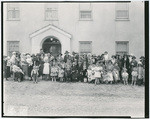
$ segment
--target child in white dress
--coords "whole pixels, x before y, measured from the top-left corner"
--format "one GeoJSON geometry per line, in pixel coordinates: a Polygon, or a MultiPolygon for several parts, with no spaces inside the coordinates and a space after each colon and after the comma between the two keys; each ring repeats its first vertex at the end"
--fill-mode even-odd
{"type": "Polygon", "coordinates": [[[138,74],[137,69],[138,68],[134,67],[132,73],[131,72],[132,78],[131,86],[132,85],[136,85],[137,78],[138,74]]]}
{"type": "Polygon", "coordinates": [[[122,80],[123,80],[125,86],[127,84],[128,86],[128,76],[129,76],[127,72],[127,69],[125,68],[123,68],[122,76],[122,80]]]}
{"type": "Polygon", "coordinates": [[[91,82],[92,80],[92,73],[91,66],[89,66],[87,70],[87,72],[88,82],[91,82]]]}
{"type": "Polygon", "coordinates": [[[96,86],[99,82],[99,78],[100,80],[101,76],[102,67],[99,66],[99,62],[97,62],[95,67],[94,70],[95,83],[96,86]]]}
{"type": "Polygon", "coordinates": [[[38,81],[37,80],[39,73],[38,74],[39,67],[37,66],[33,66],[33,68],[31,72],[31,76],[33,80],[33,83],[37,83],[38,81]]]}
{"type": "Polygon", "coordinates": [[[64,77],[64,69],[60,64],[58,72],[58,77],[62,83],[64,80],[63,81],[64,77]]]}
{"type": "Polygon", "coordinates": [[[52,81],[55,81],[56,83],[56,78],[58,75],[58,67],[56,63],[57,62],[53,62],[51,69],[51,73],[52,81]]]}

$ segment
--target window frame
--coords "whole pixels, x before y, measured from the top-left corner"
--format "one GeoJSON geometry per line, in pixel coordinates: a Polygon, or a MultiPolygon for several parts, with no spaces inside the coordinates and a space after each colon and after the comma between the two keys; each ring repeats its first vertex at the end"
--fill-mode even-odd
{"type": "Polygon", "coordinates": [[[81,52],[81,44],[90,44],[91,45],[90,52],[88,53],[92,53],[92,41],[79,41],[79,54],[81,55],[85,53],[83,52],[81,52]]]}
{"type": "MultiPolygon", "coordinates": [[[[115,6],[115,20],[118,21],[129,21],[130,20],[129,17],[129,5],[130,4],[126,3],[127,5],[127,9],[118,9],[117,7],[117,3],[115,6]],[[127,11],[127,17],[118,17],[117,14],[118,11],[127,11]]],[[[122,2],[122,4],[123,4],[123,3],[122,2]]]]}
{"type": "Polygon", "coordinates": [[[7,54],[9,57],[10,52],[19,52],[20,50],[20,41],[7,41],[7,54]],[[13,42],[17,42],[18,44],[18,51],[13,51],[9,50],[10,46],[9,48],[11,42],[12,43],[13,42]]]}
{"type": "Polygon", "coordinates": [[[58,21],[58,8],[46,7],[45,8],[45,12],[44,10],[45,14],[45,21],[58,21]],[[50,11],[54,12],[52,11],[57,11],[57,18],[53,19],[49,18],[49,20],[46,16],[47,11],[52,12],[50,11]]]}
{"type": "MultiPolygon", "coordinates": [[[[115,41],[115,53],[118,54],[119,50],[118,52],[117,50],[117,46],[120,42],[120,44],[123,43],[127,45],[127,51],[126,51],[128,55],[129,53],[129,41],[115,41]]],[[[122,52],[124,51],[119,51],[121,52],[122,52]]]]}
{"type": "Polygon", "coordinates": [[[92,10],[79,10],[79,21],[92,21],[93,19],[93,14],[92,10]],[[91,16],[91,18],[81,18],[81,12],[90,12],[91,16]]]}
{"type": "Polygon", "coordinates": [[[11,6],[11,4],[9,4],[7,6],[7,21],[20,21],[20,6],[16,7],[12,6],[12,9],[9,8],[9,5],[11,6]],[[11,17],[10,19],[9,13],[10,11],[14,12],[18,11],[19,17],[17,19],[16,17],[14,18],[11,17]]]}

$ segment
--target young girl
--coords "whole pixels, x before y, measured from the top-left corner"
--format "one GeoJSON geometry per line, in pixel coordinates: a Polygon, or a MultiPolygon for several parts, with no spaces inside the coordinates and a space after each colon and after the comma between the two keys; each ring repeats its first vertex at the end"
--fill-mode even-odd
{"type": "MultiPolygon", "coordinates": [[[[45,64],[44,62],[43,74],[44,74],[47,81],[49,78],[50,70],[50,66],[49,62],[48,57],[45,57],[44,60],[45,64]]],[[[42,78],[43,78],[43,77],[42,76],[42,78]]]]}
{"type": "Polygon", "coordinates": [[[91,82],[92,80],[92,76],[91,78],[92,74],[92,72],[90,64],[87,70],[87,72],[88,82],[91,82]]]}
{"type": "Polygon", "coordinates": [[[55,81],[56,83],[56,78],[58,75],[58,66],[56,64],[55,59],[52,64],[51,71],[51,75],[52,81],[55,81]]]}
{"type": "Polygon", "coordinates": [[[39,68],[38,66],[33,66],[33,68],[31,72],[32,80],[33,78],[33,83],[37,83],[37,79],[39,74],[38,72],[39,68]]]}
{"type": "Polygon", "coordinates": [[[94,70],[95,81],[95,85],[99,83],[99,79],[101,78],[101,70],[102,70],[100,66],[99,67],[99,62],[97,62],[95,67],[94,70]]]}
{"type": "Polygon", "coordinates": [[[123,68],[122,76],[122,80],[123,80],[125,86],[127,84],[128,86],[128,76],[127,69],[125,68],[123,68]]]}
{"type": "Polygon", "coordinates": [[[138,74],[137,69],[138,68],[134,67],[132,73],[131,72],[132,78],[131,86],[132,85],[136,85],[137,78],[138,74]]]}
{"type": "Polygon", "coordinates": [[[143,81],[143,69],[142,62],[138,62],[138,85],[142,85],[143,81]]]}
{"type": "Polygon", "coordinates": [[[65,81],[63,80],[64,76],[64,69],[60,64],[58,72],[58,76],[61,82],[65,81]]]}

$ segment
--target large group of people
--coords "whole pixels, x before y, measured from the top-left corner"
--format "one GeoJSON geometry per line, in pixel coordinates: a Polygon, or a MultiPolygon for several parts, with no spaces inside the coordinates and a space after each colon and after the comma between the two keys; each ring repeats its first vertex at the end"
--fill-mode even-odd
{"type": "Polygon", "coordinates": [[[132,85],[144,85],[145,79],[145,57],[143,56],[140,57],[139,61],[137,61],[135,56],[132,54],[129,55],[125,54],[122,56],[117,54],[110,57],[107,51],[106,51],[102,54],[97,56],[93,54],[90,53],[79,55],[80,54],[75,52],[69,53],[67,50],[64,55],[64,58],[60,52],[57,56],[53,56],[52,53],[44,53],[42,49],[41,48],[40,53],[35,54],[23,53],[19,53],[13,52],[11,57],[7,56],[8,57],[4,57],[3,66],[4,76],[5,80],[9,80],[14,79],[12,80],[20,82],[24,80],[29,80],[34,82],[35,83],[39,82],[41,80],[48,80],[56,82],[56,81],[63,82],[83,82],[94,83],[95,85],[103,83],[109,84],[107,83],[113,84],[122,83],[125,85],[131,84],[132,85]]]}

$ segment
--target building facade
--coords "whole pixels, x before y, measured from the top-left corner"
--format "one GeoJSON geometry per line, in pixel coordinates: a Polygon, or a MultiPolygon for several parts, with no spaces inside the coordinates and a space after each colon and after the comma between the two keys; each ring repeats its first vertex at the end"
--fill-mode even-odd
{"type": "Polygon", "coordinates": [[[4,38],[3,40],[4,50],[4,55],[10,55],[14,51],[25,53],[39,53],[41,48],[46,52],[51,52],[55,55],[60,52],[63,54],[67,49],[70,52],[75,51],[81,54],[86,53],[90,53],[98,55],[108,51],[110,55],[117,54],[115,53],[122,54],[134,54],[138,59],[142,54],[143,56],[145,51],[144,38],[144,2],[140,1],[124,2],[117,3],[113,2],[102,2],[80,3],[75,2],[73,3],[68,2],[54,3],[3,3],[3,27],[4,25],[3,34],[4,38]]]}

